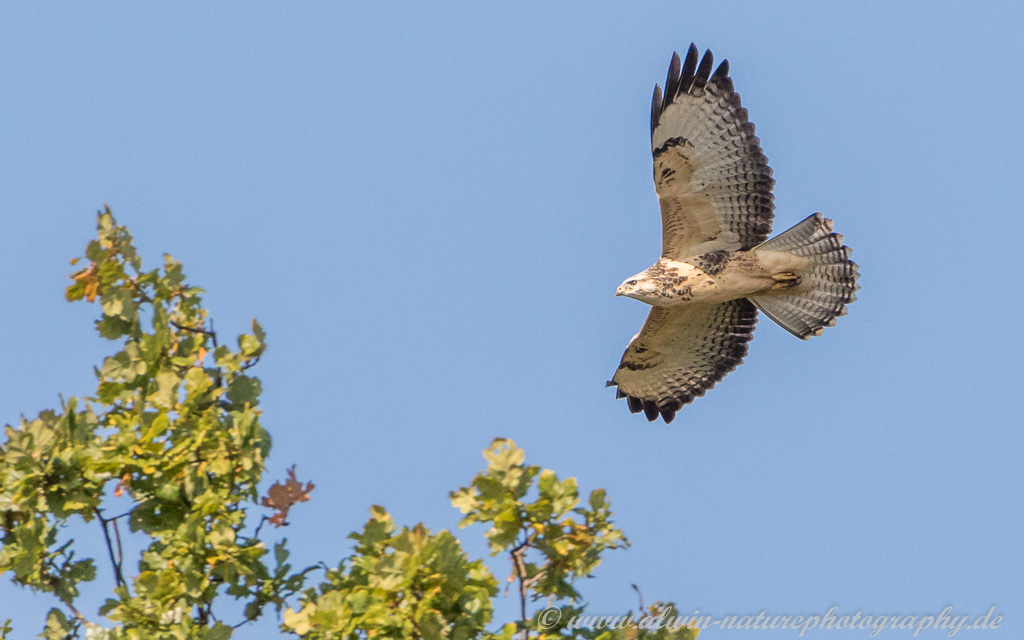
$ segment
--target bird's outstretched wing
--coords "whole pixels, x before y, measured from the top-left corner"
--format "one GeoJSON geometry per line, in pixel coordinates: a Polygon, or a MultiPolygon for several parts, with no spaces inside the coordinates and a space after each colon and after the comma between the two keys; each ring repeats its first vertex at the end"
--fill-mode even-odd
{"type": "Polygon", "coordinates": [[[680,260],[717,250],[747,250],[766,240],[771,230],[773,217],[772,174],[751,124],[730,79],[728,61],[723,61],[712,75],[713,55],[707,50],[699,63],[697,48],[691,44],[684,63],[673,53],[664,94],[656,85],[653,98],[651,120],[654,178],[662,212],[663,234],[662,257],[680,260]]]}
{"type": "Polygon", "coordinates": [[[669,424],[679,409],[704,393],[740,364],[748,349],[757,318],[757,311],[753,304],[744,298],[719,304],[693,305],[677,307],[653,307],[641,332],[631,341],[609,386],[618,385],[617,397],[626,397],[632,413],[643,411],[652,422],[660,415],[669,424]]]}

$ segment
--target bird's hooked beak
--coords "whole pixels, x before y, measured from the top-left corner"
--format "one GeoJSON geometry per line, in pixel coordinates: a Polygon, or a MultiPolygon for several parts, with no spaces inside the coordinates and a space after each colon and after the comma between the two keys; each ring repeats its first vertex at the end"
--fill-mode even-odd
{"type": "Polygon", "coordinates": [[[614,295],[616,297],[624,295],[624,290],[623,286],[619,286],[621,287],[618,287],[614,295]]]}

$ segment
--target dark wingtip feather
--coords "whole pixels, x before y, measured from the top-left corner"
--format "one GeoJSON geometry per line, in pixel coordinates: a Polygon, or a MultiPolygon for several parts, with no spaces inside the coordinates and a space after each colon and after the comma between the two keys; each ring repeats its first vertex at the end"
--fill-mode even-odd
{"type": "Polygon", "coordinates": [[[659,121],[663,106],[663,100],[660,86],[656,84],[652,100],[651,115],[651,131],[652,135],[659,121]]]}
{"type": "Polygon", "coordinates": [[[671,102],[677,94],[679,89],[681,62],[677,52],[673,52],[673,54],[667,76],[665,87],[665,97],[667,102],[671,102]]]}
{"type": "Polygon", "coordinates": [[[643,401],[643,408],[645,415],[650,422],[655,421],[659,417],[660,413],[658,407],[656,403],[652,401],[643,401]]]}
{"type": "Polygon", "coordinates": [[[665,409],[663,408],[661,411],[661,415],[666,425],[671,423],[674,419],[676,412],[675,410],[665,409]]]}
{"type": "Polygon", "coordinates": [[[697,66],[699,52],[695,45],[691,42],[683,67],[679,84],[682,91],[689,91],[692,84],[697,66]]]}
{"type": "Polygon", "coordinates": [[[701,89],[705,86],[710,76],[714,61],[713,53],[709,50],[706,50],[694,77],[693,85],[701,89]]]}
{"type": "Polygon", "coordinates": [[[635,397],[631,396],[627,396],[628,405],[631,412],[635,414],[643,410],[643,404],[641,400],[635,397]]]}
{"type": "Polygon", "coordinates": [[[612,380],[606,381],[606,388],[607,388],[612,386],[616,384],[612,380]]]}
{"type": "Polygon", "coordinates": [[[728,77],[729,73],[729,63],[727,59],[720,64],[712,76],[712,79],[724,79],[728,77]]]}

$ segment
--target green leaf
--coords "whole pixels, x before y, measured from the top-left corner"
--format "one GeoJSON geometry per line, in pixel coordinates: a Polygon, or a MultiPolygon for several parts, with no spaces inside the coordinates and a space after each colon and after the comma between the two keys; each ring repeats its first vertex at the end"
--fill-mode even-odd
{"type": "Polygon", "coordinates": [[[484,451],[484,456],[489,464],[489,470],[491,473],[498,472],[507,472],[516,467],[522,466],[525,459],[525,452],[517,447],[513,440],[504,438],[496,438],[488,449],[484,451]]]}
{"type": "Polygon", "coordinates": [[[105,380],[112,381],[123,381],[131,383],[139,376],[145,374],[147,370],[147,365],[142,359],[139,347],[136,342],[127,342],[124,350],[112,357],[107,358],[100,373],[105,380]]]}
{"type": "Polygon", "coordinates": [[[164,268],[164,279],[169,288],[175,289],[180,287],[184,281],[184,277],[182,264],[176,261],[168,254],[164,254],[165,263],[164,268]]]}
{"type": "Polygon", "coordinates": [[[239,337],[239,344],[241,353],[246,356],[254,356],[260,349],[260,344],[257,338],[251,335],[243,335],[239,337]]]}
{"type": "Polygon", "coordinates": [[[465,487],[455,492],[450,492],[450,500],[453,507],[459,509],[461,513],[465,514],[470,512],[477,508],[479,502],[476,496],[476,490],[465,487]]]}
{"type": "Polygon", "coordinates": [[[299,611],[295,611],[290,608],[285,609],[283,613],[283,623],[286,628],[301,636],[308,634],[311,630],[310,615],[316,612],[316,605],[312,604],[308,604],[299,611]]]}
{"type": "Polygon", "coordinates": [[[123,287],[119,287],[108,291],[102,297],[101,309],[106,316],[111,317],[118,318],[125,321],[133,321],[136,315],[137,309],[133,297],[133,292],[123,287]]]}
{"type": "Polygon", "coordinates": [[[187,395],[192,398],[202,393],[211,387],[213,383],[206,371],[200,367],[191,367],[187,372],[184,378],[186,391],[187,395]]]}
{"type": "Polygon", "coordinates": [[[172,371],[166,370],[157,374],[154,379],[158,388],[151,396],[152,401],[159,407],[169,409],[174,407],[177,403],[177,389],[182,379],[172,371]]]}
{"type": "Polygon", "coordinates": [[[250,377],[243,375],[238,375],[230,384],[228,388],[227,395],[228,400],[236,405],[242,405],[247,404],[255,406],[262,391],[262,386],[259,379],[250,377]]]}
{"type": "Polygon", "coordinates": [[[283,565],[286,561],[289,555],[286,545],[288,539],[283,539],[275,544],[274,551],[276,564],[279,566],[283,565]]]}
{"type": "Polygon", "coordinates": [[[40,637],[50,640],[62,640],[68,636],[73,628],[72,624],[61,610],[52,607],[48,613],[44,630],[40,637]]]}
{"type": "Polygon", "coordinates": [[[132,326],[132,322],[119,317],[106,316],[101,320],[97,321],[96,326],[99,333],[102,337],[111,340],[116,340],[130,333],[132,326]]]}
{"type": "Polygon", "coordinates": [[[557,477],[553,471],[546,469],[540,473],[538,481],[538,488],[542,496],[547,497],[557,497],[552,495],[558,488],[558,481],[557,477]]]}
{"type": "Polygon", "coordinates": [[[99,240],[91,240],[87,246],[86,251],[86,258],[93,262],[100,262],[106,257],[106,253],[103,248],[99,240]]]}

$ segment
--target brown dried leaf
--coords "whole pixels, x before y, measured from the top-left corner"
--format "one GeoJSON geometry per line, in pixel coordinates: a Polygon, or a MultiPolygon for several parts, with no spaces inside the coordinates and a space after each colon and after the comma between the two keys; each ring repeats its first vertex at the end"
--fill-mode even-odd
{"type": "Polygon", "coordinates": [[[98,293],[99,286],[98,267],[94,261],[88,267],[77,272],[70,277],[76,281],[85,280],[84,294],[89,303],[94,301],[98,293]]]}
{"type": "Polygon", "coordinates": [[[305,488],[295,477],[295,464],[287,470],[288,478],[285,483],[277,482],[269,488],[267,496],[262,498],[261,505],[278,511],[267,520],[276,527],[288,525],[287,516],[290,508],[298,503],[308,501],[309,495],[315,485],[311,482],[306,483],[305,488]]]}
{"type": "Polygon", "coordinates": [[[114,493],[114,497],[121,497],[129,486],[130,478],[130,474],[125,474],[118,483],[115,488],[114,493]]]}

